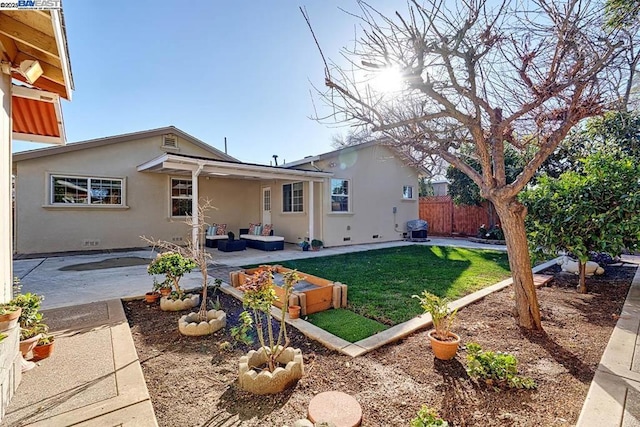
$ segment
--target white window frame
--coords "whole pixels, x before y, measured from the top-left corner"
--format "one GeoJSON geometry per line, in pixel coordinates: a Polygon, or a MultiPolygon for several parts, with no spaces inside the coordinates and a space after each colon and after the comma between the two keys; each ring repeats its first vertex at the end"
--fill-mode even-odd
{"type": "Polygon", "coordinates": [[[121,177],[87,176],[89,175],[75,175],[63,173],[49,173],[48,176],[49,195],[46,206],[54,206],[58,207],[62,206],[67,207],[88,207],[101,208],[126,207],[126,179],[121,177]],[[76,179],[87,180],[87,203],[69,203],[55,202],[55,191],[54,179],[66,179],[76,179]],[[92,180],[101,180],[120,181],[120,204],[114,204],[92,203],[91,190],[92,184],[92,180]]]}
{"type": "Polygon", "coordinates": [[[402,192],[402,199],[405,200],[415,200],[415,186],[411,185],[403,185],[402,192]],[[411,194],[410,197],[406,197],[406,189],[410,189],[411,194]]]}
{"type": "Polygon", "coordinates": [[[330,178],[329,187],[329,191],[330,213],[340,214],[343,213],[352,213],[352,183],[350,179],[336,178],[330,178]],[[347,195],[335,195],[337,196],[342,196],[346,197],[347,201],[347,210],[333,210],[333,203],[332,198],[334,195],[332,192],[333,186],[333,181],[347,182],[347,195]]]}
{"type": "Polygon", "coordinates": [[[175,199],[186,200],[190,200],[192,205],[192,211],[193,209],[193,182],[191,177],[176,176],[172,177],[169,177],[169,218],[187,218],[191,215],[173,215],[173,200],[175,199]],[[187,181],[191,182],[191,196],[173,196],[172,192],[173,186],[173,180],[187,181]]]}
{"type": "Polygon", "coordinates": [[[293,182],[285,184],[282,184],[282,203],[281,208],[283,214],[297,214],[304,213],[304,182],[300,181],[296,181],[298,182],[293,182]],[[299,183],[301,187],[299,191],[301,192],[300,201],[300,210],[295,210],[296,204],[294,200],[296,199],[294,196],[294,190],[293,186],[299,183]],[[291,203],[289,207],[290,210],[285,210],[285,198],[284,196],[285,192],[284,190],[285,186],[291,186],[291,203]]]}

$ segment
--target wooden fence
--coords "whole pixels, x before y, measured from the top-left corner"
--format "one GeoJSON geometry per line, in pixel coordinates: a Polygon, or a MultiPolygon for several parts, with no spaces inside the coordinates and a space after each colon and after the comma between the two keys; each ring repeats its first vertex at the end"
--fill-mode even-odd
{"type": "Polygon", "coordinates": [[[428,221],[430,235],[459,235],[476,236],[479,227],[483,224],[489,226],[492,222],[489,217],[487,202],[480,206],[455,205],[450,196],[433,196],[429,197],[421,197],[419,204],[419,218],[428,221]]]}

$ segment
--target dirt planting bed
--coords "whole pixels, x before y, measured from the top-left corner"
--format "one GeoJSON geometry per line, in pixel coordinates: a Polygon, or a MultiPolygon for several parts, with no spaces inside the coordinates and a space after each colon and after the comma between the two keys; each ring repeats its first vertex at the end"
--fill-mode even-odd
{"type": "Polygon", "coordinates": [[[419,332],[402,341],[354,359],[326,349],[293,329],[290,334],[293,346],[301,348],[304,355],[306,375],[293,389],[275,396],[255,396],[239,390],[237,384],[238,359],[250,348],[239,345],[230,350],[221,348],[220,343],[232,340],[228,329],[235,324],[242,309],[241,302],[222,294],[220,301],[229,318],[226,330],[207,337],[185,337],[178,334],[177,323],[180,314],[163,312],[140,301],[128,302],[124,304],[156,414],[161,426],[283,426],[305,416],[310,399],[319,392],[337,390],[353,395],[363,407],[364,426],[407,426],[423,402],[435,408],[454,426],[567,426],[575,424],[594,373],[624,302],[635,268],[628,266],[606,268],[606,274],[588,280],[589,294],[581,295],[575,292],[577,277],[560,273],[556,266],[545,273],[556,273],[550,286],[538,290],[545,333],[532,333],[518,329],[510,312],[514,299],[510,290],[498,292],[460,311],[454,330],[461,335],[463,342],[478,342],[485,350],[508,351],[517,356],[521,373],[532,377],[538,384],[538,390],[496,390],[474,383],[465,372],[466,353],[463,347],[454,360],[447,362],[434,360],[425,331],[419,332]]]}

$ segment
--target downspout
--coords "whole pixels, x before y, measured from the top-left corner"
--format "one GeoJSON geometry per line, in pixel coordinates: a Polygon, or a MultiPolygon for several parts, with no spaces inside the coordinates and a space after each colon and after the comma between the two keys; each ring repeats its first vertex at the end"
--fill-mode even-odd
{"type": "Polygon", "coordinates": [[[204,167],[204,163],[199,163],[197,169],[192,171],[192,239],[193,253],[197,254],[200,246],[199,245],[199,186],[198,179],[204,167]]]}

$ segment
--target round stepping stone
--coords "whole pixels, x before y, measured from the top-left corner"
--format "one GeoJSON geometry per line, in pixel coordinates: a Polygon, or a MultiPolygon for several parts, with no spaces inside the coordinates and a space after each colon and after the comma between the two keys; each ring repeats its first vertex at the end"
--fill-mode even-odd
{"type": "Polygon", "coordinates": [[[315,423],[320,422],[327,422],[331,423],[337,427],[356,427],[360,426],[362,418],[362,408],[355,398],[345,393],[337,391],[321,392],[313,398],[310,402],[308,410],[308,416],[309,420],[315,423]]]}

